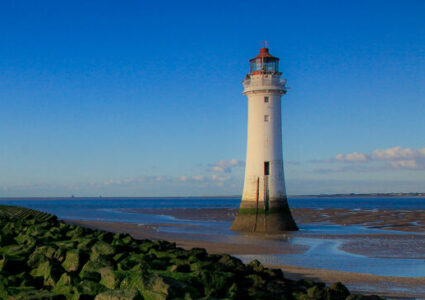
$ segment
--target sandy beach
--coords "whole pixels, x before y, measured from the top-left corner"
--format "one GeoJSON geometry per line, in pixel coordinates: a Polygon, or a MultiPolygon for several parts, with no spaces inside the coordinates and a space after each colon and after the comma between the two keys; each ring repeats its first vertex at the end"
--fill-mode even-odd
{"type": "MultiPolygon", "coordinates": [[[[319,227],[324,224],[339,225],[355,230],[352,234],[329,234],[323,233],[319,235],[308,232],[297,233],[296,236],[326,240],[338,240],[338,251],[374,258],[409,259],[425,259],[425,241],[424,228],[425,212],[421,210],[405,211],[383,210],[312,209],[293,209],[294,216],[299,224],[307,224],[319,227]],[[356,225],[376,230],[371,233],[355,232],[356,225]]],[[[165,223],[161,224],[137,224],[113,222],[69,220],[66,222],[114,232],[126,232],[138,239],[163,239],[175,242],[178,246],[188,249],[195,247],[205,248],[211,253],[225,253],[242,256],[246,255],[293,254],[301,254],[309,250],[309,246],[289,242],[282,244],[282,240],[291,240],[291,233],[277,237],[270,236],[240,235],[234,237],[216,238],[212,235],[208,238],[201,232],[197,233],[197,225],[181,225],[165,223]]],[[[341,281],[352,290],[364,293],[374,293],[395,299],[425,299],[425,277],[384,276],[362,273],[349,272],[296,266],[267,264],[271,266],[282,268],[288,278],[295,279],[308,278],[321,280],[329,283],[341,281]]],[[[170,216],[177,219],[222,222],[232,222],[237,210],[224,208],[200,209],[190,209],[125,209],[126,212],[138,214],[150,214],[170,216]]]]}

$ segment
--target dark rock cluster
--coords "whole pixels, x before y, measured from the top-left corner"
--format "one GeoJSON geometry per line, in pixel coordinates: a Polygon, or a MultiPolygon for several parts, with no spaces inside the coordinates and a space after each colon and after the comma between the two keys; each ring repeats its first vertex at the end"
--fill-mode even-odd
{"type": "Polygon", "coordinates": [[[344,300],[383,299],[376,296],[351,295],[343,284],[337,283],[327,286],[323,283],[306,280],[294,281],[285,278],[281,270],[266,268],[255,260],[246,266],[238,259],[228,255],[209,254],[203,249],[197,248],[186,250],[179,248],[173,243],[164,241],[134,240],[129,234],[117,234],[70,225],[58,220],[55,216],[28,209],[5,206],[0,206],[0,299],[94,299],[98,300],[115,299],[315,299],[344,300]]]}

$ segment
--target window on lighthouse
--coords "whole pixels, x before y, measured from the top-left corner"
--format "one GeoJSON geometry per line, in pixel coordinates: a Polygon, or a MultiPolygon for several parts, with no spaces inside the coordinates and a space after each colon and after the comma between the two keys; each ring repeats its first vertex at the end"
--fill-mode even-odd
{"type": "Polygon", "coordinates": [[[264,175],[270,175],[270,162],[266,161],[265,163],[264,161],[264,175]]]}
{"type": "Polygon", "coordinates": [[[264,97],[264,102],[267,103],[269,102],[269,97],[267,96],[264,97]]]}
{"type": "Polygon", "coordinates": [[[264,115],[264,121],[267,122],[269,121],[269,115],[264,115]]]}

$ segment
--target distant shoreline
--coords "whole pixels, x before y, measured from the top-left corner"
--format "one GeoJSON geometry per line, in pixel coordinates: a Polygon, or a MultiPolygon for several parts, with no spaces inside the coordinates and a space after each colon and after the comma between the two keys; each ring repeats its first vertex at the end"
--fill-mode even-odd
{"type": "Polygon", "coordinates": [[[293,198],[306,197],[325,198],[323,197],[340,198],[357,198],[362,197],[366,198],[385,197],[411,198],[414,197],[425,197],[425,193],[362,193],[358,194],[354,193],[351,193],[347,194],[331,194],[309,195],[291,195],[287,197],[293,198]]]}
{"type": "MultiPolygon", "coordinates": [[[[142,196],[138,197],[134,196],[125,197],[127,196],[111,197],[96,196],[52,197],[0,197],[0,201],[19,200],[97,200],[101,199],[106,200],[143,200],[166,199],[219,199],[221,198],[226,199],[233,198],[235,199],[243,197],[240,195],[230,195],[228,196],[163,196],[165,197],[158,196],[152,197],[142,196]]],[[[392,197],[403,198],[421,198],[425,197],[425,192],[423,193],[363,193],[355,194],[357,193],[341,194],[330,194],[308,195],[288,195],[288,198],[359,198],[373,198],[384,197],[388,198],[392,197]]]]}

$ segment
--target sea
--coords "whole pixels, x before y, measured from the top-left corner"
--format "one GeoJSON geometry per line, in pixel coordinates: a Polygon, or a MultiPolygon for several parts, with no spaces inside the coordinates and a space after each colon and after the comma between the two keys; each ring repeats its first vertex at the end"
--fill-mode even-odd
{"type": "MultiPolygon", "coordinates": [[[[90,197],[68,198],[22,198],[18,199],[6,198],[0,198],[0,204],[21,206],[46,212],[57,215],[61,219],[96,220],[123,222],[146,223],[146,215],[139,216],[125,211],[127,209],[154,209],[159,208],[163,209],[184,208],[238,208],[240,203],[240,197],[173,197],[151,198],[147,197],[133,198],[118,197],[114,198],[90,197]]],[[[425,198],[411,197],[397,198],[399,197],[295,197],[287,199],[291,208],[311,208],[316,209],[339,208],[358,210],[386,209],[403,210],[425,210],[425,198]]]]}

